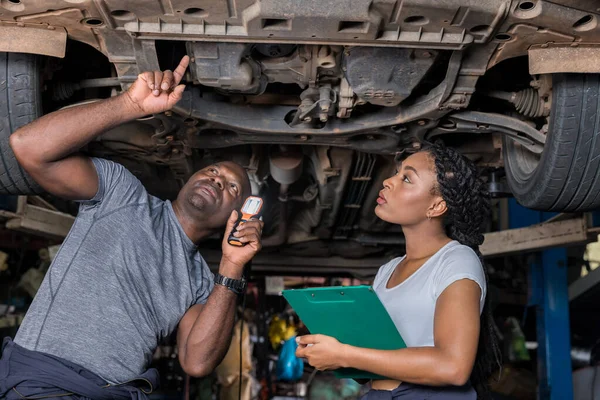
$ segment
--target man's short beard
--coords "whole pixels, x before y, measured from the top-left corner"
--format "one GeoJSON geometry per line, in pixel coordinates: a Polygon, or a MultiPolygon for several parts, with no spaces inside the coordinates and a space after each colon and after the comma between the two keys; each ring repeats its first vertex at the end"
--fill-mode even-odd
{"type": "Polygon", "coordinates": [[[187,198],[187,202],[196,210],[204,213],[207,207],[206,200],[199,195],[195,193],[190,193],[190,194],[187,198]]]}

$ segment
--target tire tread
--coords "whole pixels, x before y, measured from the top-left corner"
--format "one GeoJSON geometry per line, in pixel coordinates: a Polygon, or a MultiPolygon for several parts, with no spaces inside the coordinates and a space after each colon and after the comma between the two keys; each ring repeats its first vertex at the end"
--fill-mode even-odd
{"type": "Polygon", "coordinates": [[[553,101],[546,144],[539,165],[526,182],[517,182],[511,171],[517,161],[505,148],[505,164],[509,184],[517,200],[526,207],[540,210],[574,212],[587,211],[600,208],[600,123],[600,74],[554,74],[553,79],[553,101]]]}
{"type": "Polygon", "coordinates": [[[37,194],[42,192],[41,188],[23,169],[16,160],[9,143],[9,138],[12,133],[22,126],[31,122],[41,114],[40,104],[41,106],[38,63],[40,59],[35,55],[15,53],[0,53],[0,194],[16,195],[25,194],[37,194]]]}

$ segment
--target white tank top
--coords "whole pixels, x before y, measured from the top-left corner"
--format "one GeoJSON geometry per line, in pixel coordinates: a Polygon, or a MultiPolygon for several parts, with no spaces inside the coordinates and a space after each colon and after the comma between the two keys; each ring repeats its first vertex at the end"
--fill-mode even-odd
{"type": "Polygon", "coordinates": [[[483,309],[486,292],[486,284],[484,272],[478,256],[470,247],[462,245],[456,241],[452,241],[442,248],[407,279],[400,284],[390,289],[386,288],[387,283],[396,266],[405,257],[399,257],[380,267],[373,284],[374,289],[406,343],[407,347],[434,347],[434,317],[436,302],[441,293],[451,284],[462,279],[469,279],[474,281],[481,287],[480,308],[480,314],[483,309]]]}

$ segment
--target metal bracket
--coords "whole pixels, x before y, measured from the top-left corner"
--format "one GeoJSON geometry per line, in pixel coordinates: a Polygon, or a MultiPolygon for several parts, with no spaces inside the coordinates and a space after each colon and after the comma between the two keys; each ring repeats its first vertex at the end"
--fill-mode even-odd
{"type": "Polygon", "coordinates": [[[4,25],[0,25],[0,51],[5,52],[16,52],[38,54],[46,55],[54,57],[64,58],[66,53],[67,33],[65,29],[60,27],[50,30],[45,27],[39,28],[34,26],[4,25]]]}
{"type": "Polygon", "coordinates": [[[62,240],[66,237],[75,220],[72,215],[60,212],[50,204],[38,196],[19,196],[17,206],[16,212],[0,210],[0,220],[6,220],[5,227],[9,229],[49,238],[62,240]]]}
{"type": "Polygon", "coordinates": [[[493,232],[485,234],[485,242],[480,246],[480,250],[484,257],[497,256],[502,256],[514,253],[536,251],[549,248],[588,243],[597,240],[594,238],[595,228],[590,228],[586,216],[576,218],[543,223],[522,228],[512,229],[497,232],[493,232]]]}
{"type": "Polygon", "coordinates": [[[524,121],[509,116],[498,114],[473,111],[466,111],[450,115],[447,119],[451,119],[474,124],[477,124],[470,128],[480,132],[490,131],[491,130],[505,134],[531,151],[537,154],[541,154],[546,140],[546,136],[536,129],[524,121]]]}
{"type": "Polygon", "coordinates": [[[531,46],[528,51],[529,59],[529,71],[531,75],[558,73],[596,73],[600,72],[600,45],[591,43],[583,45],[575,43],[544,43],[531,46]]]}

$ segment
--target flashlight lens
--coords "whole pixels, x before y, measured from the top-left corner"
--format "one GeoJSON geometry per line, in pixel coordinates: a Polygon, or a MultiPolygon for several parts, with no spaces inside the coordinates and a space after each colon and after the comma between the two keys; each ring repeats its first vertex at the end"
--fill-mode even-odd
{"type": "Polygon", "coordinates": [[[246,214],[256,214],[259,210],[260,206],[260,202],[258,199],[254,198],[250,198],[248,199],[247,199],[242,209],[242,212],[246,214]]]}

